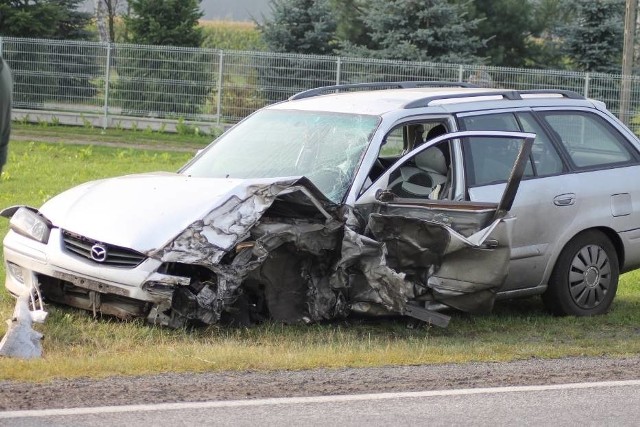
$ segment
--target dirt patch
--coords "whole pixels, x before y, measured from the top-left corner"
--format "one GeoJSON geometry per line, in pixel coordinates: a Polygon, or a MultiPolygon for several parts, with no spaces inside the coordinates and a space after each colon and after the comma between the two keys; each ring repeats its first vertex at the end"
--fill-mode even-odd
{"type": "Polygon", "coordinates": [[[534,359],[507,363],[475,363],[351,369],[328,369],[297,371],[251,372],[174,373],[160,375],[133,377],[114,377],[98,380],[57,380],[41,384],[0,381],[0,409],[6,410],[85,407],[195,401],[250,399],[260,398],[370,393],[532,385],[638,379],[640,375],[640,356],[629,358],[586,357],[545,360],[534,359]]]}

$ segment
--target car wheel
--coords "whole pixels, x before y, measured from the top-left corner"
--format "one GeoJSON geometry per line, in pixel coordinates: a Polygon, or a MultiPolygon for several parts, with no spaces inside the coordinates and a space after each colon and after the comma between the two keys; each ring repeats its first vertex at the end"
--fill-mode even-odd
{"type": "Polygon", "coordinates": [[[566,315],[587,316],[601,314],[608,311],[617,291],[619,272],[619,267],[617,253],[611,242],[602,232],[592,230],[580,234],[573,238],[565,247],[560,254],[550,278],[547,290],[543,295],[543,300],[547,308],[556,315],[566,315]]]}

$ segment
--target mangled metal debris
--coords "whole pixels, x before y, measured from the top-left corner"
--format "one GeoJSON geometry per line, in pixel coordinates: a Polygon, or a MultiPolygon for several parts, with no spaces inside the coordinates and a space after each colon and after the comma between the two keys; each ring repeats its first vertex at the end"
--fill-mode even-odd
{"type": "MultiPolygon", "coordinates": [[[[207,324],[219,322],[224,318],[245,324],[269,318],[290,323],[316,321],[345,317],[352,311],[364,314],[383,313],[413,316],[431,322],[429,311],[409,302],[420,296],[426,301],[438,284],[432,285],[417,278],[408,281],[401,265],[387,266],[387,244],[369,223],[371,237],[359,234],[336,219],[322,207],[330,205],[306,180],[300,179],[295,181],[272,183],[263,187],[252,186],[247,197],[230,199],[221,206],[225,213],[213,212],[203,220],[193,224],[159,253],[163,262],[205,266],[211,273],[209,277],[202,277],[176,289],[171,296],[169,325],[177,327],[194,320],[207,324]],[[302,219],[297,209],[305,209],[316,208],[318,214],[302,219]],[[275,217],[285,208],[279,204],[286,204],[287,211],[295,213],[294,218],[275,217]]],[[[430,271],[438,271],[443,257],[467,247],[479,247],[502,219],[480,232],[482,239],[475,236],[467,239],[446,225],[434,222],[428,226],[437,231],[432,239],[422,243],[422,251],[433,251],[433,259],[412,260],[421,263],[430,271]],[[443,240],[451,243],[442,245],[443,240]]],[[[433,314],[433,323],[443,327],[449,322],[446,316],[433,314]]],[[[459,292],[462,296],[477,293],[477,289],[463,290],[459,292]]]]}

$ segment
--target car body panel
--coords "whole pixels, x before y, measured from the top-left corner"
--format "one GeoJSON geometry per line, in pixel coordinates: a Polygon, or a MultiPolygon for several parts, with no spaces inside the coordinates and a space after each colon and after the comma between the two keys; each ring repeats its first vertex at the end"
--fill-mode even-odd
{"type": "Polygon", "coordinates": [[[134,175],[98,181],[69,190],[48,201],[40,210],[42,214],[59,227],[90,238],[133,249],[145,253],[163,246],[172,238],[183,230],[195,219],[205,217],[221,200],[244,194],[246,190],[246,182],[242,180],[197,178],[168,173],[152,174],[134,175]],[[118,200],[117,204],[103,204],[103,200],[118,200]],[[135,209],[123,209],[122,206],[135,206],[135,209]]]}
{"type": "MultiPolygon", "coordinates": [[[[577,184],[570,184],[577,179],[571,175],[546,177],[534,180],[524,180],[520,183],[521,189],[515,198],[511,213],[518,219],[514,228],[512,252],[511,273],[503,290],[511,290],[540,285],[546,282],[542,272],[546,271],[547,266],[551,259],[551,251],[556,241],[568,241],[575,233],[575,228],[566,226],[573,223],[579,212],[579,205],[557,206],[553,204],[553,199],[559,194],[564,194],[575,188],[577,184]],[[528,218],[545,218],[545,221],[533,221],[528,218]]],[[[497,200],[506,184],[497,184],[475,188],[469,191],[472,200],[489,202],[497,200]]]]}

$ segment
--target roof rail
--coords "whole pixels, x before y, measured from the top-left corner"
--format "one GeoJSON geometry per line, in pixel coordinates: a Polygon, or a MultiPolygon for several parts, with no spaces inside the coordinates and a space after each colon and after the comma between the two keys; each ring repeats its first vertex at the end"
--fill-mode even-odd
{"type": "Polygon", "coordinates": [[[521,90],[517,91],[522,95],[531,94],[533,95],[538,94],[548,94],[552,95],[556,94],[571,99],[579,99],[583,100],[586,99],[584,96],[574,91],[569,90],[551,89],[538,89],[534,90],[521,90]]]}
{"type": "Polygon", "coordinates": [[[312,97],[330,93],[340,92],[354,90],[370,90],[401,89],[428,87],[448,87],[477,88],[478,86],[470,83],[460,82],[434,81],[402,81],[400,82],[381,82],[361,83],[334,85],[327,86],[306,90],[298,93],[290,97],[289,100],[294,100],[312,97]]]}
{"type": "Polygon", "coordinates": [[[522,95],[559,95],[564,98],[583,100],[587,98],[578,93],[570,90],[548,89],[537,89],[535,90],[496,90],[492,91],[443,95],[435,95],[412,101],[404,106],[405,109],[422,108],[429,106],[432,101],[449,99],[474,98],[480,98],[490,96],[501,96],[505,99],[510,100],[523,100],[522,95]]]}
{"type": "Polygon", "coordinates": [[[485,91],[470,93],[450,94],[444,95],[434,95],[412,101],[408,103],[404,106],[405,109],[422,108],[427,107],[432,101],[452,99],[473,98],[493,96],[500,96],[505,99],[512,100],[518,100],[522,99],[519,92],[514,90],[489,90],[485,91]]]}

